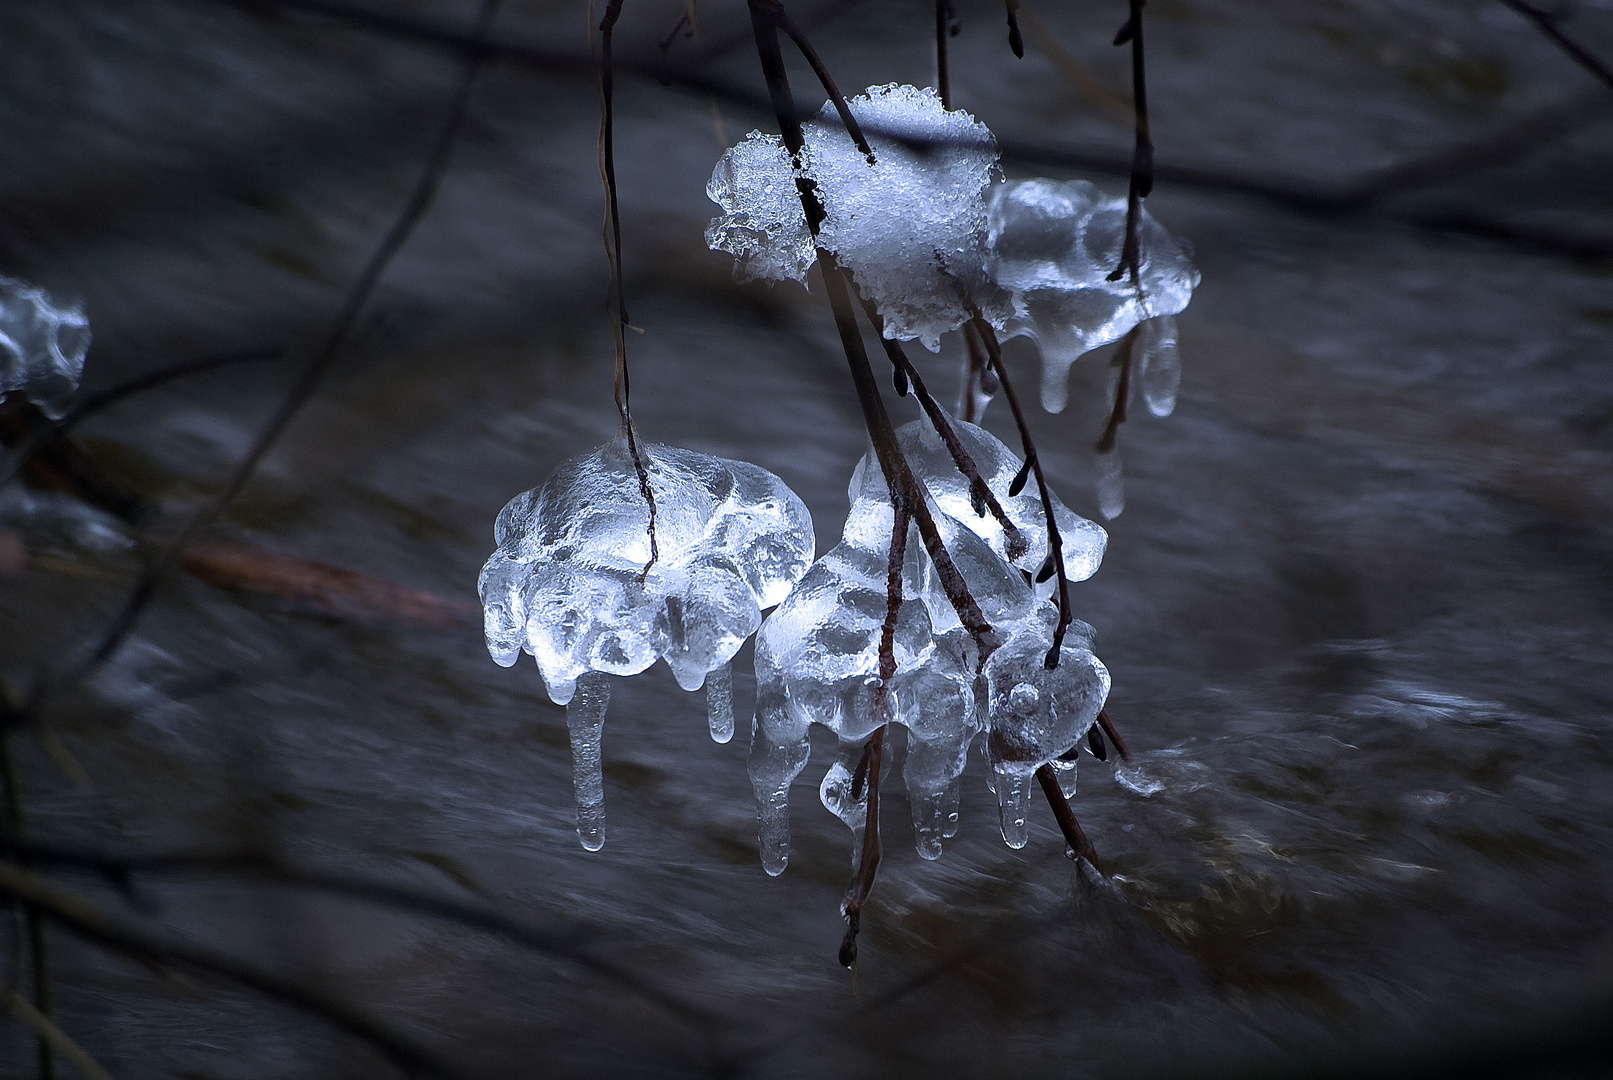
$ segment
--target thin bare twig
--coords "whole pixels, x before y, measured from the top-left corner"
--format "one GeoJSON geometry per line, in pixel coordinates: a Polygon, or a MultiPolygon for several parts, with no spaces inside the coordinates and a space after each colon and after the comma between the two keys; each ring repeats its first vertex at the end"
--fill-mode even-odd
{"type": "Polygon", "coordinates": [[[1036,771],[1036,777],[1052,809],[1061,831],[1073,856],[1086,859],[1102,875],[1102,870],[1093,846],[1082,830],[1070,807],[1069,801],[1063,794],[1056,774],[1050,764],[1042,764],[1036,771]]]}
{"type": "Polygon", "coordinates": [[[1005,0],[1009,47],[1017,59],[1023,59],[1024,53],[1023,41],[1017,17],[1019,6],[1019,0],[1005,0]]]}
{"type": "Polygon", "coordinates": [[[1022,533],[1005,512],[961,441],[946,414],[928,391],[919,372],[906,355],[900,343],[885,337],[883,319],[873,301],[859,295],[865,314],[886,351],[897,377],[898,392],[902,392],[904,384],[909,385],[960,472],[969,484],[976,514],[990,513],[1004,529],[1007,554],[1010,559],[1018,558],[1026,549],[1027,543],[1022,533]]]}
{"type": "Polygon", "coordinates": [[[1135,345],[1141,330],[1141,323],[1131,329],[1122,340],[1113,359],[1113,364],[1119,369],[1114,399],[1106,426],[1095,447],[1096,453],[1105,454],[1114,451],[1119,427],[1127,420],[1130,391],[1130,379],[1134,361],[1135,345]]]}
{"type": "Polygon", "coordinates": [[[788,17],[779,0],[762,0],[773,5],[776,23],[797,47],[816,75],[858,150],[863,153],[869,166],[876,164],[876,158],[846,100],[810,42],[788,17]]]}
{"type": "Polygon", "coordinates": [[[1038,576],[1039,583],[1056,574],[1059,616],[1051,645],[1044,659],[1045,668],[1057,668],[1063,639],[1073,616],[1062,552],[1062,540],[1052,508],[1050,489],[1046,482],[1030,431],[1007,373],[995,333],[988,322],[977,316],[972,322],[985,347],[1020,434],[1026,463],[1037,482],[1046,521],[1049,550],[1048,559],[1038,576]]]}
{"type": "Polygon", "coordinates": [[[625,302],[621,265],[622,243],[614,159],[614,123],[612,46],[614,27],[620,16],[624,0],[610,0],[600,25],[601,47],[598,81],[600,104],[599,167],[607,199],[603,235],[608,265],[613,314],[612,321],[615,361],[613,392],[640,491],[648,509],[647,536],[651,553],[638,578],[642,582],[659,559],[657,531],[657,507],[648,472],[639,449],[630,411],[630,384],[624,332],[631,324],[625,302]]]}
{"type": "Polygon", "coordinates": [[[1098,723],[1114,745],[1121,756],[1122,760],[1130,760],[1130,754],[1126,744],[1119,734],[1105,710],[1100,710],[1098,717],[1098,723]]]}
{"type": "Polygon", "coordinates": [[[1133,102],[1135,121],[1135,140],[1128,189],[1128,202],[1125,239],[1120,262],[1108,277],[1113,282],[1129,273],[1133,284],[1140,290],[1140,230],[1141,204],[1151,191],[1153,183],[1154,151],[1150,136],[1146,92],[1142,11],[1147,0],[1129,0],[1130,13],[1128,20],[1115,37],[1113,45],[1131,44],[1133,102]]]}

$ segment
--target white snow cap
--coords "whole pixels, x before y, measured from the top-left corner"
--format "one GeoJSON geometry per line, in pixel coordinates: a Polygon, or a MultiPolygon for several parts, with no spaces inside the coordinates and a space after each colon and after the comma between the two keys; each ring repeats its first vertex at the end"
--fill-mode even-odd
{"type": "Polygon", "coordinates": [[[48,409],[71,395],[78,387],[90,338],[88,323],[79,307],[57,307],[45,291],[16,279],[0,276],[0,399],[13,391],[21,391],[32,401],[48,409]]]}
{"type": "MultiPolygon", "coordinates": [[[[873,87],[846,102],[876,156],[872,166],[855,146],[831,102],[802,127],[805,144],[798,176],[814,183],[826,214],[817,241],[851,271],[863,294],[876,302],[892,340],[919,340],[934,352],[941,334],[956,328],[979,312],[999,328],[1013,312],[1009,295],[987,276],[985,192],[998,177],[996,141],[989,130],[964,111],[946,111],[934,89],[892,84],[873,87]]],[[[739,279],[804,280],[816,257],[796,186],[797,174],[779,138],[753,131],[745,141],[723,154],[706,191],[724,212],[706,231],[708,246],[735,254],[739,279]]]]}

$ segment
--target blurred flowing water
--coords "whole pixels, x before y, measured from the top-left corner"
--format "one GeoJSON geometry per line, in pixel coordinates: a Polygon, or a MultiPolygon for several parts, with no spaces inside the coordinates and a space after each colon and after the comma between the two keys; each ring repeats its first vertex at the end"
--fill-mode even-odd
{"type": "MultiPolygon", "coordinates": [[[[1150,92],[1163,175],[1150,210],[1194,245],[1204,284],[1180,322],[1186,370],[1175,416],[1134,415],[1120,436],[1129,492],[1102,570],[1073,596],[1116,680],[1109,708],[1136,753],[1126,768],[1083,757],[1075,810],[1114,877],[1106,890],[1080,882],[1044,809],[1024,851],[1004,848],[980,761],[966,774],[962,830],[935,864],[914,854],[900,784],[889,784],[886,851],[855,978],[835,965],[850,835],[815,799],[830,743],[821,739],[794,792],[794,857],[778,880],[760,871],[743,736],[720,747],[663,666],[616,685],[604,738],[609,843],[594,855],[577,845],[564,721],[531,665],[495,668],[474,631],[443,633],[322,617],[176,577],[108,668],[49,712],[94,787],[76,790],[28,737],[16,741],[31,836],[122,853],[260,847],[285,860],[493,902],[577,939],[718,1019],[702,1028],[576,966],[465,929],[313,893],[203,875],[142,884],[136,911],[389,1019],[476,1076],[747,1074],[1173,1075],[1443,1053],[1553,1033],[1610,992],[1613,670],[1612,96],[1501,3],[1157,1],[1149,6],[1150,92]],[[1446,162],[1351,209],[1324,199],[1388,168],[1446,162]]],[[[413,182],[456,78],[456,53],[339,20],[197,0],[74,0],[0,11],[0,270],[83,300],[95,331],[88,387],[213,351],[282,344],[288,360],[235,367],[143,395],[83,427],[86,445],[163,508],[159,533],[214,493],[283,393],[413,182]]],[[[614,432],[593,87],[585,74],[490,60],[435,208],[389,273],[348,354],[220,526],[225,535],[450,597],[469,598],[503,501],[614,432]]],[[[722,146],[772,121],[739,99],[623,78],[618,133],[635,413],[645,437],[764,465],[801,493],[829,547],[864,436],[826,303],[795,287],[740,286],[703,242],[706,180],[722,146]]],[[[57,1020],[117,1077],[387,1076],[375,1052],[313,1019],[224,983],[175,981],[52,932],[57,1020]]],[[[1128,157],[1126,52],[1108,47],[1124,5],[1027,5],[1025,61],[1007,52],[1000,5],[969,0],[952,54],[954,100],[997,131],[1009,176],[1087,176],[1120,191],[1124,176],[1070,167],[1128,157]]],[[[0,508],[30,546],[30,566],[0,580],[0,672],[19,682],[102,627],[135,579],[139,552],[121,525],[63,501],[13,495],[0,508]]],[[[792,5],[843,87],[931,80],[932,7],[871,1],[792,5]]],[[[1043,460],[1064,501],[1089,516],[1109,369],[1103,352],[1076,364],[1066,413],[1031,417],[1043,460]]],[[[702,6],[699,38],[674,44],[673,63],[764,100],[741,4],[702,6]]],[[[586,57],[582,6],[509,2],[498,36],[586,57]]],[[[623,54],[649,65],[680,4],[628,4],[623,54]]],[[[1613,56],[1613,7],[1579,3],[1571,31],[1613,56]]],[[[473,4],[414,0],[388,13],[463,28],[473,4]]],[[[0,1028],[0,1074],[29,1076],[31,1036],[0,1028]]],[[[934,387],[957,385],[959,345],[917,357],[934,387]]],[[[1035,355],[1017,340],[1009,364],[1033,398],[1035,355]]],[[[735,683],[742,718],[754,694],[745,652],[735,683]]],[[[121,906],[102,881],[65,882],[121,906]]],[[[1001,403],[986,423],[1013,443],[1001,403]]]]}

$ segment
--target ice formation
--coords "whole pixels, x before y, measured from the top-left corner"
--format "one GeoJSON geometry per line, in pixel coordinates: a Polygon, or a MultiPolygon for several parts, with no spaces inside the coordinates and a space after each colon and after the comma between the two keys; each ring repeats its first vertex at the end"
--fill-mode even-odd
{"type": "Polygon", "coordinates": [[[934,352],[940,336],[978,314],[1007,336],[1027,335],[1035,340],[1043,356],[1042,403],[1052,413],[1066,405],[1068,368],[1077,357],[1147,324],[1136,360],[1145,402],[1157,416],[1171,412],[1180,365],[1172,317],[1185,308],[1200,278],[1185,249],[1145,210],[1139,221],[1139,276],[1108,280],[1120,263],[1126,230],[1127,198],[1106,196],[1089,182],[1040,179],[997,182],[997,145],[989,130],[964,112],[944,110],[935,91],[893,84],[873,88],[847,102],[875,153],[874,165],[857,149],[831,103],[803,127],[804,146],[798,170],[778,137],[756,131],[722,155],[706,191],[723,212],[706,231],[708,246],[733,254],[738,278],[805,281],[816,254],[796,186],[797,178],[812,182],[826,213],[816,242],[851,270],[862,293],[877,304],[891,339],[919,339],[934,352]]]}
{"type": "Polygon", "coordinates": [[[0,400],[13,391],[20,391],[37,404],[50,409],[77,390],[90,337],[87,319],[78,307],[57,307],[45,291],[16,279],[0,276],[0,400]]]}
{"type": "MultiPolygon", "coordinates": [[[[831,102],[804,126],[800,176],[813,182],[826,214],[817,241],[851,271],[863,294],[878,305],[889,338],[919,341],[934,352],[941,336],[979,313],[1000,328],[1013,311],[1010,295],[987,274],[985,191],[997,179],[997,145],[990,131],[967,113],[946,110],[934,90],[891,84],[873,87],[846,102],[875,155],[874,165],[857,149],[831,102]]],[[[714,171],[706,193],[725,212],[710,225],[705,238],[713,249],[733,253],[739,278],[803,281],[815,259],[813,245],[796,188],[794,166],[778,137],[755,132],[725,153],[714,171]]]]}
{"type": "Polygon", "coordinates": [[[566,706],[574,760],[580,838],[587,849],[596,850],[604,843],[600,740],[611,676],[637,674],[663,658],[684,690],[708,689],[708,713],[712,738],[725,743],[734,733],[729,661],[761,623],[761,610],[778,604],[811,564],[815,548],[810,516],[801,500],[776,476],[756,466],[656,444],[638,444],[655,500],[657,558],[651,563],[649,511],[624,433],[593,452],[562,463],[544,484],[509,501],[494,525],[497,547],[479,576],[488,648],[496,662],[508,668],[524,650],[534,656],[553,701],[566,706]]]}
{"type": "MultiPolygon", "coordinates": [[[[1009,563],[1003,530],[994,518],[974,514],[964,481],[936,435],[921,421],[896,433],[951,557],[1002,643],[981,668],[976,647],[946,598],[914,526],[909,526],[894,637],[895,672],[887,683],[881,679],[878,653],[887,610],[887,581],[894,515],[885,480],[871,454],[859,464],[851,485],[852,507],[841,541],[812,567],[758,632],[756,652],[758,695],[749,768],[758,803],[762,863],[769,875],[781,873],[788,861],[788,790],[807,762],[809,724],[820,723],[839,735],[842,751],[819,787],[822,802],[858,834],[866,821],[866,793],[851,794],[860,748],[876,727],[888,721],[904,725],[910,734],[903,777],[912,803],[917,851],[932,860],[957,827],[958,785],[970,742],[985,729],[1006,842],[1017,848],[1025,843],[1024,797],[1035,769],[1069,751],[1092,725],[1108,691],[1108,673],[1090,651],[1090,627],[1073,623],[1055,670],[1044,666],[1058,611],[1027,579],[1046,557],[1045,525],[1038,497],[1006,494],[1020,461],[985,430],[957,421],[955,427],[1007,514],[1033,545],[1009,563]]],[[[1096,570],[1106,538],[1102,530],[1054,502],[1068,573],[1078,581],[1096,570]]]]}
{"type": "Polygon", "coordinates": [[[989,192],[989,242],[993,280],[1014,293],[1015,314],[1005,328],[1006,336],[1028,335],[1035,340],[1043,357],[1042,402],[1047,412],[1060,412],[1066,404],[1068,367],[1081,354],[1119,339],[1144,320],[1154,321],[1138,361],[1142,368],[1155,368],[1154,381],[1142,378],[1150,410],[1166,415],[1174,404],[1175,380],[1180,364],[1176,354],[1174,322],[1158,322],[1185,309],[1200,278],[1185,249],[1145,210],[1139,224],[1139,282],[1135,286],[1128,274],[1115,281],[1107,280],[1121,261],[1127,210],[1126,197],[1107,197],[1088,181],[1033,179],[1000,184],[989,192]]]}

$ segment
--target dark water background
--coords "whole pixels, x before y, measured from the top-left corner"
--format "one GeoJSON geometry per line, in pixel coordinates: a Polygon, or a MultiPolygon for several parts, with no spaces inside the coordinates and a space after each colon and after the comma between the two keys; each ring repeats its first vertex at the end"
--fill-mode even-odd
{"type": "MultiPolygon", "coordinates": [[[[16,742],[32,836],[126,853],[258,846],[295,865],[334,869],[497,904],[536,923],[592,928],[586,946],[719,1019],[704,1029],[580,968],[475,932],[324,895],[209,876],[150,882],[139,913],[362,1007],[441,1051],[472,1077],[712,1074],[720,1061],[746,1075],[1176,1075],[1474,1051],[1510,1070],[1492,1047],[1539,1036],[1516,1075],[1601,1075],[1604,1066],[1551,1059],[1566,1024],[1612,992],[1613,384],[1613,96],[1499,2],[1156,0],[1147,9],[1155,135],[1165,172],[1150,209],[1194,245],[1204,284],[1180,321],[1186,374],[1174,417],[1135,416],[1122,433],[1129,497],[1101,571],[1074,594],[1116,682],[1109,709],[1137,752],[1129,787],[1085,757],[1075,809],[1114,877],[1111,891],[1082,886],[1045,811],[1023,852],[1003,847],[979,761],[966,774],[962,830],[936,864],[915,855],[899,783],[889,784],[886,852],[854,980],[835,964],[849,835],[815,800],[830,743],[821,740],[794,793],[794,857],[781,879],[759,869],[743,736],[720,747],[664,667],[617,684],[604,740],[609,844],[588,855],[575,842],[565,725],[532,667],[495,668],[479,636],[326,618],[175,577],[110,666],[48,713],[94,786],[76,790],[28,737],[16,742]],[[1432,160],[1449,165],[1345,210],[1326,199],[1395,166],[1432,160]]],[[[234,368],[144,395],[84,427],[86,444],[177,521],[216,490],[281,396],[412,184],[459,70],[455,52],[306,13],[261,14],[206,0],[64,0],[0,9],[0,270],[83,299],[95,331],[89,388],[208,351],[283,344],[289,360],[234,368]]],[[[436,206],[388,275],[353,347],[219,527],[225,535],[452,597],[470,597],[502,502],[614,431],[591,81],[504,58],[488,63],[436,206]]],[[[813,509],[821,550],[837,535],[863,434],[826,303],[794,286],[737,285],[700,236],[713,211],[702,190],[722,145],[771,120],[740,102],[625,76],[618,131],[637,422],[647,438],[759,463],[783,476],[813,509]]],[[[117,1077],[310,1078],[387,1075],[374,1051],[313,1019],[221,982],[177,982],[53,932],[57,1019],[117,1077]]],[[[961,2],[953,95],[1003,140],[1008,175],[1087,175],[1118,192],[1124,177],[1070,166],[1126,160],[1126,52],[1108,46],[1124,5],[1036,3],[1023,62],[1006,50],[1000,6],[961,2]]],[[[0,672],[19,682],[103,625],[136,577],[139,549],[113,520],[12,493],[3,514],[30,544],[30,568],[0,580],[0,672]]],[[[871,1],[794,7],[843,87],[931,79],[930,6],[871,1]]],[[[1108,374],[1101,355],[1077,364],[1066,414],[1032,413],[1041,456],[1066,503],[1095,517],[1092,456],[1108,374]]],[[[693,71],[763,100],[741,5],[707,0],[699,38],[673,50],[693,71]]],[[[509,1],[498,36],[586,56],[582,5],[509,1]]],[[[629,3],[623,53],[647,63],[679,5],[629,3]]],[[[1613,4],[1576,3],[1572,32],[1613,56],[1613,4]]],[[[0,1029],[0,1076],[31,1075],[31,1039],[17,1024],[0,1029]]],[[[417,0],[388,12],[463,28],[472,4],[417,0]]],[[[957,385],[958,343],[916,356],[934,387],[957,385]]],[[[1035,356],[1021,339],[1008,358],[1032,398],[1035,356]]],[[[742,718],[754,693],[745,652],[735,686],[742,718]]],[[[57,879],[118,907],[100,881],[57,879]]]]}

